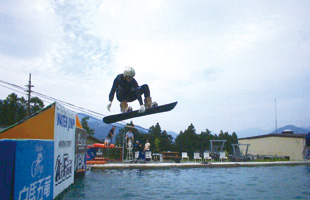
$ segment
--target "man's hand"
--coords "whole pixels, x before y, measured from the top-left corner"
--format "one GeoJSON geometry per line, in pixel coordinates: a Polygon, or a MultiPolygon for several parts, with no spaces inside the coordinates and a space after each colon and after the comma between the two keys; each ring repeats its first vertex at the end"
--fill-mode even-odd
{"type": "Polygon", "coordinates": [[[145,111],[146,110],[144,105],[141,105],[140,108],[139,113],[144,113],[145,111]]]}
{"type": "Polygon", "coordinates": [[[112,105],[112,101],[109,101],[108,105],[107,106],[108,111],[110,111],[110,109],[112,105]]]}

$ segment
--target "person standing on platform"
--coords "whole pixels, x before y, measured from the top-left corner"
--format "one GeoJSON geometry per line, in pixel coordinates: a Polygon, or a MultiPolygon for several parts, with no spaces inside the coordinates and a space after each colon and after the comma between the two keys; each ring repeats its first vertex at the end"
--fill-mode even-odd
{"type": "Polygon", "coordinates": [[[146,142],[143,152],[148,151],[150,151],[150,144],[148,139],[147,138],[146,142]]]}
{"type": "Polygon", "coordinates": [[[104,141],[104,145],[106,146],[110,146],[108,145],[112,144],[112,137],[114,136],[114,132],[116,127],[114,125],[111,130],[109,132],[106,139],[104,141]]]}
{"type": "Polygon", "coordinates": [[[132,148],[132,145],[134,140],[134,136],[132,132],[132,130],[130,127],[127,133],[126,134],[126,138],[125,136],[127,148],[132,148]]]}
{"type": "Polygon", "coordinates": [[[114,136],[114,132],[116,127],[114,125],[110,131],[109,131],[108,135],[111,139],[111,144],[112,142],[112,137],[114,136]]]}
{"type": "Polygon", "coordinates": [[[135,147],[138,152],[139,152],[138,159],[137,157],[135,163],[139,162],[137,161],[145,163],[145,155],[143,149],[143,145],[138,141],[136,141],[135,147]]]}

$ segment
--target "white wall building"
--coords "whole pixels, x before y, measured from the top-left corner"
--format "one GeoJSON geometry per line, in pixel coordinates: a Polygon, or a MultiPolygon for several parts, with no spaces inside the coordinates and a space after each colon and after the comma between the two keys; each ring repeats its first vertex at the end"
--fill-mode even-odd
{"type": "Polygon", "coordinates": [[[238,140],[239,144],[250,144],[249,148],[248,153],[252,155],[262,155],[273,156],[288,157],[292,161],[302,161],[304,158],[304,154],[303,154],[305,146],[305,140],[306,134],[293,134],[292,132],[288,133],[289,132],[284,132],[281,134],[270,134],[245,138],[241,138],[238,140]]]}

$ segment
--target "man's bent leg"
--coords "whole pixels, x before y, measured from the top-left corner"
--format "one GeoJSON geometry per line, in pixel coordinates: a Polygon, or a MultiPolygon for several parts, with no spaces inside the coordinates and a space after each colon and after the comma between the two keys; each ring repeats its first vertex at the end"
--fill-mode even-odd
{"type": "Polygon", "coordinates": [[[122,101],[120,105],[121,108],[121,112],[124,113],[130,111],[132,111],[132,108],[128,106],[128,105],[127,101],[122,101]]]}
{"type": "Polygon", "coordinates": [[[144,100],[144,104],[146,108],[148,108],[152,107],[157,106],[157,103],[156,102],[152,102],[152,98],[150,96],[150,90],[148,85],[146,84],[143,85],[135,89],[135,93],[137,97],[137,98],[143,94],[144,94],[145,99],[144,100]]]}
{"type": "Polygon", "coordinates": [[[139,87],[135,88],[135,92],[134,90],[136,98],[140,97],[143,93],[145,97],[150,97],[150,92],[149,88],[147,84],[145,84],[139,87]]]}

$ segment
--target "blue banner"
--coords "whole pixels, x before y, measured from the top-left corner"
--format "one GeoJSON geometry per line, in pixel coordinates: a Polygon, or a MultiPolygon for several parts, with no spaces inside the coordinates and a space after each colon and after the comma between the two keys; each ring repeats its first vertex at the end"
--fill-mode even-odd
{"type": "Polygon", "coordinates": [[[31,200],[42,200],[53,199],[53,172],[54,150],[54,141],[38,140],[21,140],[17,141],[16,150],[15,174],[14,189],[14,199],[31,200]]]}
{"type": "Polygon", "coordinates": [[[0,140],[0,199],[3,200],[8,200],[12,199],[13,186],[14,182],[13,183],[14,173],[15,154],[16,148],[16,141],[6,140],[0,140]]]}

